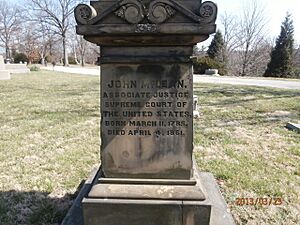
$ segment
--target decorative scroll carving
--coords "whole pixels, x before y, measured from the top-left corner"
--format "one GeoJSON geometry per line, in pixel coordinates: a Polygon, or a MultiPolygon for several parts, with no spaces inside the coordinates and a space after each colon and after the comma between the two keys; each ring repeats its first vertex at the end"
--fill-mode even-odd
{"type": "Polygon", "coordinates": [[[208,1],[203,3],[202,3],[199,10],[200,16],[203,18],[203,22],[209,23],[215,21],[216,19],[217,11],[217,7],[215,3],[208,1]]]}
{"type": "Polygon", "coordinates": [[[201,7],[200,10],[200,14],[203,18],[207,18],[211,16],[213,13],[213,8],[209,5],[205,5],[201,7]]]}
{"type": "Polygon", "coordinates": [[[168,18],[172,17],[176,12],[170,5],[157,1],[152,1],[149,6],[149,10],[148,19],[153,23],[157,24],[165,22],[168,18]]]}
{"type": "Polygon", "coordinates": [[[193,12],[181,4],[177,1],[173,0],[157,0],[151,1],[147,8],[141,1],[137,0],[120,0],[103,11],[99,16],[93,7],[87,5],[81,4],[76,7],[75,11],[75,15],[76,21],[80,24],[96,24],[104,18],[109,15],[113,13],[117,16],[123,19],[131,24],[139,24],[146,16],[150,23],[159,24],[164,22],[168,19],[173,16],[178,12],[184,15],[193,21],[199,23],[210,23],[215,21],[217,13],[217,6],[213,2],[209,1],[203,2],[200,7],[199,11],[199,15],[197,15],[193,12]]]}
{"type": "Polygon", "coordinates": [[[200,16],[195,14],[195,13],[185,7],[178,2],[173,0],[155,0],[150,3],[149,8],[149,12],[148,17],[149,21],[150,21],[154,23],[160,23],[164,22],[169,18],[175,14],[176,12],[180,12],[181,13],[192,20],[199,23],[201,22],[208,23],[212,22],[216,19],[217,11],[217,7],[213,2],[209,1],[202,3],[199,10],[200,12],[200,16]]]}
{"type": "Polygon", "coordinates": [[[129,23],[134,24],[136,24],[142,21],[144,17],[144,12],[143,8],[144,8],[142,4],[137,1],[132,1],[132,2],[121,6],[118,10],[115,11],[115,15],[116,15],[124,19],[129,23]]]}
{"type": "Polygon", "coordinates": [[[83,25],[88,24],[89,20],[90,20],[98,15],[96,11],[92,6],[84,4],[79,4],[75,9],[75,18],[78,24],[82,24],[83,25]]]}
{"type": "Polygon", "coordinates": [[[149,24],[137,24],[135,32],[138,33],[152,33],[157,31],[157,28],[156,24],[151,24],[147,23],[149,24]]]}

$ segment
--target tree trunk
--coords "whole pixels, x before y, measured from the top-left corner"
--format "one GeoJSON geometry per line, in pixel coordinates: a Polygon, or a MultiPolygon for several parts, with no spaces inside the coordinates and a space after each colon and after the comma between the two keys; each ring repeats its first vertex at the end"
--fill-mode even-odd
{"type": "Polygon", "coordinates": [[[246,76],[247,74],[246,75],[246,70],[248,66],[248,60],[249,54],[248,56],[249,52],[249,45],[250,45],[248,41],[246,44],[246,49],[244,51],[243,56],[242,71],[241,76],[246,76]]]}
{"type": "Polygon", "coordinates": [[[44,57],[41,57],[41,63],[44,67],[45,64],[45,60],[44,57]]]}
{"type": "Polygon", "coordinates": [[[6,55],[6,59],[10,59],[10,50],[8,44],[5,45],[6,55]]]}
{"type": "Polygon", "coordinates": [[[76,63],[76,64],[80,64],[80,62],[78,60],[77,53],[76,52],[75,45],[73,45],[74,59],[76,63]]]}
{"type": "Polygon", "coordinates": [[[66,48],[66,35],[64,34],[62,35],[63,49],[63,66],[69,66],[68,57],[67,51],[66,48]]]}
{"type": "Polygon", "coordinates": [[[84,61],[84,57],[82,57],[81,60],[81,66],[84,67],[85,65],[84,61]]]}

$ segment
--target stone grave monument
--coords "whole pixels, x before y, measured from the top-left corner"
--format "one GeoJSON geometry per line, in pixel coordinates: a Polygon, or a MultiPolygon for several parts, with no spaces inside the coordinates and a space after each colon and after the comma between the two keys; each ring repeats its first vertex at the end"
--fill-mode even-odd
{"type": "Polygon", "coordinates": [[[4,56],[0,55],[0,80],[7,80],[11,79],[10,72],[7,70],[6,70],[3,57],[4,56]]]}
{"type": "Polygon", "coordinates": [[[221,225],[234,224],[211,174],[199,172],[192,156],[193,148],[193,70],[190,57],[196,43],[206,40],[216,29],[217,6],[213,2],[197,0],[102,0],[91,1],[90,5],[80,4],[75,8],[75,16],[77,23],[77,34],[83,35],[85,39],[102,47],[100,60],[101,68],[101,167],[91,181],[91,186],[79,195],[84,197],[81,203],[84,225],[221,225]]]}

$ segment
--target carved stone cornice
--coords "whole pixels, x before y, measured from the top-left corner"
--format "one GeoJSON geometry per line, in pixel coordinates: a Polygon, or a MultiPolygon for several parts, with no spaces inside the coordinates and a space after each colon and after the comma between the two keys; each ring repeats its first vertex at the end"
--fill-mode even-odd
{"type": "Polygon", "coordinates": [[[215,32],[216,28],[215,22],[217,14],[217,6],[211,1],[192,0],[188,1],[180,0],[155,0],[151,1],[133,0],[109,0],[105,1],[91,1],[91,5],[79,4],[75,9],[75,16],[77,23],[76,30],[77,34],[83,35],[86,40],[104,46],[140,45],[138,46],[153,45],[163,46],[166,45],[190,45],[207,39],[209,35],[215,32]]]}
{"type": "Polygon", "coordinates": [[[149,4],[147,17],[149,21],[153,23],[158,24],[165,22],[168,18],[172,17],[176,12],[176,10],[172,7],[173,6],[167,3],[169,3],[168,1],[160,0],[155,0],[157,1],[153,1],[149,4]]]}
{"type": "Polygon", "coordinates": [[[136,0],[125,0],[127,1],[122,1],[122,6],[115,11],[114,12],[115,15],[125,20],[129,23],[132,24],[136,24],[142,21],[144,17],[144,13],[145,9],[144,5],[140,2],[136,0]]]}
{"type": "Polygon", "coordinates": [[[106,9],[100,15],[91,5],[79,4],[75,9],[75,16],[76,20],[79,25],[92,25],[99,24],[103,19],[109,15],[114,14],[119,17],[123,19],[130,24],[137,24],[141,22],[146,17],[146,23],[160,24],[166,21],[177,13],[181,13],[192,21],[198,23],[210,23],[215,21],[217,13],[217,6],[213,2],[209,1],[203,2],[200,6],[198,15],[193,12],[178,2],[174,0],[157,0],[151,1],[149,5],[144,5],[141,1],[137,0],[119,0],[114,4],[106,9]]]}

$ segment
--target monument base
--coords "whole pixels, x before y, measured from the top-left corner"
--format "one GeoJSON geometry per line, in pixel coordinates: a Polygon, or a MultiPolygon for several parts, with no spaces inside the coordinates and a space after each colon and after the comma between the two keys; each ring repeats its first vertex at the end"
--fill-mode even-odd
{"type": "Polygon", "coordinates": [[[199,172],[194,164],[194,177],[197,185],[192,185],[193,181],[174,181],[168,184],[168,180],[163,183],[158,179],[156,184],[148,184],[154,188],[152,192],[150,190],[149,197],[144,193],[142,197],[139,193],[143,193],[144,180],[136,180],[134,184],[129,184],[127,179],[121,179],[121,186],[116,183],[117,179],[105,179],[101,182],[101,168],[97,173],[94,171],[81,190],[73,205],[61,225],[146,225],[235,225],[232,217],[228,211],[226,204],[222,197],[212,174],[199,172]],[[185,186],[187,191],[183,193],[179,194],[180,186],[185,186]],[[155,189],[155,185],[161,185],[163,189],[155,189]],[[128,190],[129,186],[133,186],[132,191],[128,190]],[[130,197],[122,196],[127,192],[130,197]],[[157,193],[156,198],[152,197],[155,192],[157,193]],[[142,191],[137,191],[139,186],[142,191]],[[176,193],[180,195],[176,198],[176,193]],[[199,197],[195,196],[199,192],[199,197]],[[106,186],[110,183],[110,187],[106,186]],[[111,197],[105,197],[107,195],[111,197]]]}
{"type": "Polygon", "coordinates": [[[0,73],[0,80],[10,80],[11,78],[9,71],[5,70],[1,70],[0,73]]]}

